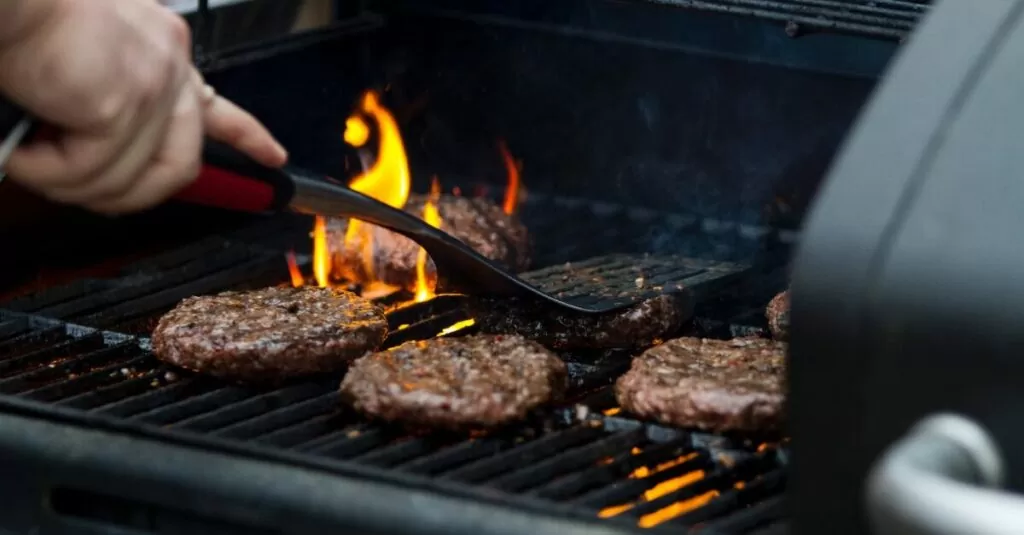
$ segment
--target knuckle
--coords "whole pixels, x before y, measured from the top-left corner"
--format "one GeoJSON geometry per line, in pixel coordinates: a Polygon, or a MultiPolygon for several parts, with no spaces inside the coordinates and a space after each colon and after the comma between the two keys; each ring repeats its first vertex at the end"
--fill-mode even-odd
{"type": "Polygon", "coordinates": [[[187,50],[191,44],[191,30],[184,18],[172,12],[168,11],[169,16],[168,21],[168,31],[176,49],[183,49],[187,50]]]}
{"type": "Polygon", "coordinates": [[[105,127],[114,123],[126,112],[127,98],[125,92],[119,90],[97,95],[95,97],[95,102],[90,106],[94,111],[94,122],[99,126],[105,127]]]}

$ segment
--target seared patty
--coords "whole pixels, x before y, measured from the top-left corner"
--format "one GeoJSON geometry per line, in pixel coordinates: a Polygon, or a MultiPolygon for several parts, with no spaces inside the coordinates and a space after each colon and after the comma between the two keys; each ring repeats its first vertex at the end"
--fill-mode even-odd
{"type": "Polygon", "coordinates": [[[382,309],[357,295],[337,289],[272,287],[248,292],[226,292],[215,295],[186,298],[161,318],[152,335],[153,352],[159,358],[178,366],[223,377],[264,380],[339,370],[352,360],[379,347],[387,334],[388,326],[382,309]]]}
{"type": "Polygon", "coordinates": [[[634,359],[630,370],[617,380],[615,388],[617,400],[623,409],[642,418],[682,427],[695,427],[712,431],[778,431],[784,422],[785,378],[785,344],[760,338],[740,338],[726,341],[694,338],[678,338],[650,349],[634,359]]]}
{"type": "Polygon", "coordinates": [[[775,296],[770,302],[766,308],[765,315],[769,325],[770,330],[774,339],[783,341],[787,341],[789,337],[790,307],[790,298],[789,289],[775,296]]]}
{"type": "Polygon", "coordinates": [[[567,386],[567,367],[557,356],[538,344],[518,336],[477,335],[457,338],[441,338],[410,342],[363,357],[352,364],[341,384],[342,397],[358,410],[370,416],[389,421],[401,421],[412,425],[456,429],[471,427],[493,427],[525,418],[530,410],[561,397],[567,386]]]}
{"type": "MultiPolygon", "coordinates": [[[[420,248],[416,243],[405,237],[376,226],[360,223],[366,227],[346,248],[345,237],[348,226],[348,219],[329,219],[327,225],[327,237],[332,260],[332,276],[361,283],[376,280],[415,291],[417,258],[420,248]],[[374,273],[367,273],[362,256],[364,231],[373,236],[372,254],[374,273]]],[[[515,272],[525,270],[530,264],[531,244],[525,226],[514,216],[507,215],[500,207],[484,199],[442,195],[437,204],[442,222],[441,229],[462,241],[483,256],[515,272]]],[[[411,195],[403,210],[421,218],[427,197],[423,195],[411,195]]],[[[427,278],[432,282],[436,280],[436,269],[433,261],[428,258],[426,269],[427,278]]]]}
{"type": "Polygon", "coordinates": [[[647,347],[656,341],[677,333],[692,315],[692,297],[684,292],[657,295],[630,308],[606,314],[586,314],[556,309],[543,303],[515,298],[503,299],[478,299],[469,301],[469,312],[483,332],[519,334],[554,349],[599,349],[647,347]]]}

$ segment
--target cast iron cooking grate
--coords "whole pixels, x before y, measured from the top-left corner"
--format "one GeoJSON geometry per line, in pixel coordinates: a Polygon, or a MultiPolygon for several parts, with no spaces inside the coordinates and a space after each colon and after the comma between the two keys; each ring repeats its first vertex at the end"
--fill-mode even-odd
{"type": "MultiPolygon", "coordinates": [[[[784,525],[781,491],[785,484],[785,449],[762,444],[763,439],[718,436],[646,424],[618,413],[607,385],[628,368],[630,353],[611,351],[567,353],[573,402],[535,415],[531,421],[496,432],[467,436],[440,432],[412,436],[397,427],[368,422],[339,404],[336,376],[262,387],[232,384],[167,366],[149,354],[147,335],[158,317],[185,296],[230,289],[286,283],[288,277],[282,252],[255,245],[262,238],[283,236],[281,244],[308,231],[308,220],[269,222],[249,237],[213,238],[134,264],[118,279],[83,281],[11,302],[18,311],[0,313],[0,406],[25,406],[151,436],[247,454],[341,474],[355,474],[401,485],[422,484],[454,496],[495,501],[524,510],[603,521],[623,527],[671,531],[688,525],[723,533],[750,533],[784,525]]],[[[538,284],[583,296],[638,294],[637,277],[644,278],[644,292],[681,284],[700,301],[754,272],[732,264],[659,255],[645,256],[616,255],[554,266],[527,275],[538,284]]],[[[428,302],[391,310],[388,319],[392,331],[386,345],[435,336],[466,317],[459,298],[442,296],[428,302]]],[[[629,218],[629,212],[612,207],[604,211],[629,218]]],[[[663,224],[656,217],[645,218],[651,225],[663,224]]],[[[453,335],[473,332],[472,326],[453,335]]]]}
{"type": "Polygon", "coordinates": [[[928,0],[646,0],[655,3],[702,11],[754,17],[784,23],[787,33],[793,37],[806,33],[829,31],[892,39],[904,39],[913,29],[921,17],[928,11],[928,0]]]}
{"type": "MultiPolygon", "coordinates": [[[[389,475],[428,479],[465,492],[498,492],[514,504],[519,498],[557,506],[614,522],[645,527],[692,526],[729,529],[724,533],[744,533],[782,518],[781,491],[784,486],[784,450],[760,447],[758,443],[644,424],[631,419],[601,414],[615,412],[613,400],[604,385],[629,362],[626,354],[567,355],[575,393],[592,392],[578,404],[541,414],[527,424],[470,438],[446,432],[412,436],[395,427],[369,423],[341,407],[337,395],[337,376],[271,387],[236,385],[174,369],[155,359],[147,350],[147,340],[39,318],[6,315],[0,324],[0,406],[16,399],[126,424],[163,436],[188,435],[222,446],[244,445],[274,460],[297,454],[310,466],[332,471],[351,463],[389,475]]],[[[431,317],[432,332],[448,323],[431,317]]]]}

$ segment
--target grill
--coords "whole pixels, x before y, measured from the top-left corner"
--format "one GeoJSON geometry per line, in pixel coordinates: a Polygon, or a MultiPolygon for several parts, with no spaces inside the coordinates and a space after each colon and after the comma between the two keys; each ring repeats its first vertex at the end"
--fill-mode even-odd
{"type": "MultiPolygon", "coordinates": [[[[517,427],[471,437],[447,433],[411,435],[398,428],[370,423],[340,406],[335,377],[264,387],[235,385],[165,366],[149,354],[147,334],[159,316],[184,296],[285,283],[288,279],[284,254],[274,244],[303,243],[309,219],[282,217],[224,236],[213,237],[127,266],[117,278],[80,281],[9,301],[0,321],[0,406],[62,414],[146,435],[256,455],[261,458],[408,485],[426,485],[454,496],[489,499],[546,514],[601,521],[617,527],[668,532],[693,525],[729,533],[752,533],[781,524],[786,455],[773,437],[727,437],[644,424],[619,412],[608,384],[628,368],[630,353],[621,351],[581,351],[562,355],[569,364],[572,401],[517,427]]],[[[525,276],[544,288],[582,297],[636,290],[636,276],[643,276],[650,286],[681,284],[690,290],[702,314],[690,329],[701,335],[757,334],[764,327],[752,311],[733,307],[726,291],[754,283],[770,287],[761,271],[728,261],[623,252],[533,271],[525,276]]],[[[715,225],[671,215],[570,199],[533,196],[523,207],[523,216],[538,236],[553,235],[539,243],[539,256],[550,263],[559,253],[545,244],[574,243],[573,258],[644,227],[689,232],[704,238],[685,242],[707,253],[722,243],[743,241],[778,250],[783,239],[771,233],[733,227],[707,233],[715,225]],[[599,217],[610,232],[584,240],[576,230],[556,223],[554,206],[599,217]]],[[[395,308],[387,315],[392,332],[385,345],[432,337],[465,317],[458,297],[442,296],[428,302],[395,308]]],[[[124,510],[142,511],[144,505],[91,492],[62,490],[54,497],[58,514],[123,525],[124,510]]],[[[308,268],[308,256],[299,254],[299,264],[308,268]]]]}
{"type": "MultiPolygon", "coordinates": [[[[162,214],[100,224],[84,216],[50,223],[40,234],[13,232],[23,250],[47,252],[41,266],[62,256],[53,249],[75,232],[90,238],[64,256],[90,251],[101,266],[53,284],[40,280],[0,297],[0,491],[11,497],[0,530],[91,533],[398,533],[565,534],[682,533],[760,535],[788,533],[789,440],[784,436],[711,434],[644,422],[617,408],[611,385],[630,366],[631,351],[564,351],[570,378],[569,400],[537,412],[520,424],[484,433],[414,432],[365,420],[339,402],[337,375],[260,386],[231,383],[166,366],[150,354],[149,336],[158,318],[188,296],[289,284],[288,252],[304,272],[310,272],[309,217],[288,215],[247,219],[183,207],[166,207],[162,214]],[[145,221],[164,226],[149,244],[115,246],[145,221]]],[[[692,298],[693,317],[678,335],[709,337],[767,336],[763,306],[788,284],[787,266],[804,213],[842,136],[896,48],[927,10],[925,2],[902,0],[704,0],[508,2],[361,2],[379,12],[351,9],[352,18],[329,29],[225,51],[214,50],[213,26],[197,22],[198,46],[210,83],[261,118],[289,148],[296,165],[344,178],[355,155],[339,150],[341,126],[360,90],[380,88],[400,121],[416,191],[425,191],[431,174],[468,194],[491,195],[500,190],[492,143],[500,137],[525,164],[526,196],[518,212],[535,240],[533,283],[584,304],[676,286],[692,298]]],[[[472,334],[475,328],[449,329],[469,318],[460,296],[443,296],[409,306],[407,292],[380,298],[389,311],[388,347],[411,340],[472,334]]]]}

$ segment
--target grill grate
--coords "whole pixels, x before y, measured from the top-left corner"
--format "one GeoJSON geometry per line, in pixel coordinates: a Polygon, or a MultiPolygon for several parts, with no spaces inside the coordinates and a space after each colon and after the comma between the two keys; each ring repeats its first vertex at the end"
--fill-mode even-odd
{"type": "Polygon", "coordinates": [[[902,40],[911,32],[921,17],[928,11],[928,0],[646,0],[655,3],[703,11],[754,17],[784,23],[787,34],[795,37],[804,33],[829,31],[884,38],[902,40]]]}
{"type": "MultiPolygon", "coordinates": [[[[398,428],[367,423],[338,405],[337,378],[303,382],[270,389],[233,385],[171,369],[149,355],[145,341],[56,322],[38,325],[3,341],[4,349],[25,340],[51,341],[44,349],[4,353],[5,377],[0,382],[1,393],[172,434],[189,434],[229,443],[245,442],[271,457],[284,451],[301,455],[312,465],[331,470],[340,462],[444,482],[455,486],[542,501],[590,515],[632,503],[608,521],[636,525],[661,509],[714,491],[720,494],[704,506],[666,520],[660,527],[721,523],[730,527],[729,533],[744,533],[766,521],[782,518],[778,496],[784,484],[784,458],[778,450],[757,451],[756,444],[645,424],[626,418],[579,413],[575,407],[564,408],[519,427],[470,438],[444,432],[412,437],[398,428]],[[684,477],[690,482],[653,499],[644,497],[652,488],[684,477]],[[635,477],[641,467],[651,467],[649,476],[635,477]],[[655,467],[676,462],[666,470],[655,467]]],[[[593,408],[607,407],[607,391],[586,401],[593,408]]]]}
{"type": "MultiPolygon", "coordinates": [[[[127,267],[118,279],[85,281],[9,303],[13,311],[0,314],[0,407],[27,402],[42,411],[60,411],[170,440],[185,440],[336,473],[355,474],[403,484],[428,484],[442,492],[473,499],[496,500],[518,507],[554,515],[604,519],[606,523],[631,529],[656,523],[650,531],[677,531],[683,526],[722,527],[725,533],[748,533],[782,520],[780,493],[785,484],[785,449],[758,449],[759,442],[656,426],[614,415],[614,400],[607,385],[628,367],[630,354],[612,351],[564,353],[570,369],[572,405],[547,411],[520,426],[471,437],[445,432],[411,435],[396,427],[367,422],[340,405],[337,392],[338,376],[261,387],[233,384],[169,367],[150,355],[147,334],[157,317],[187,295],[286,282],[288,278],[282,253],[249,244],[244,236],[204,241],[127,267]]],[[[576,275],[587,274],[582,282],[566,282],[564,264],[527,275],[539,285],[564,285],[563,290],[582,296],[636,289],[637,268],[653,286],[683,284],[699,296],[717,292],[722,284],[751,273],[723,263],[661,256],[639,257],[619,254],[570,265],[576,275]]],[[[432,301],[391,310],[388,345],[434,336],[464,318],[459,298],[442,296],[432,301]]],[[[290,221],[252,235],[290,235],[309,221],[296,226],[290,221]]]]}

